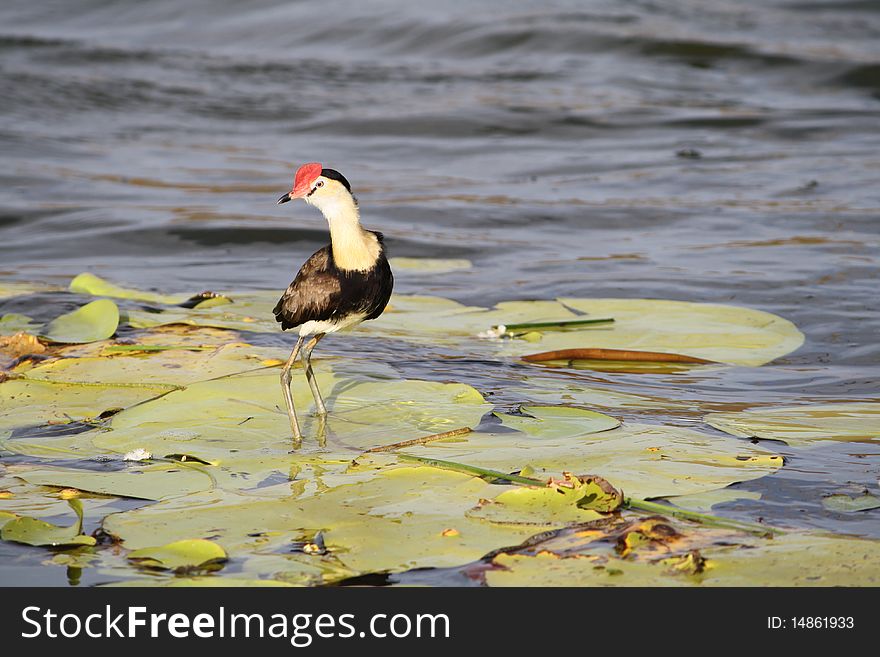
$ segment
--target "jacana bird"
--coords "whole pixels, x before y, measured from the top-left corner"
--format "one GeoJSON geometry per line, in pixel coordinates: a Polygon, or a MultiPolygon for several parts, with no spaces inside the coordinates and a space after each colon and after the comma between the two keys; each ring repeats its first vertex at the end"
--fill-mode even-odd
{"type": "Polygon", "coordinates": [[[320,210],[328,222],[331,242],[308,258],[272,311],[283,330],[297,329],[299,337],[281,372],[281,384],[294,439],[299,441],[302,437],[290,388],[291,368],[300,352],[306,377],[316,404],[317,414],[324,417],[327,411],[315,379],[310,361],[313,349],[326,334],[336,332],[379,317],[388,303],[393,288],[393,276],[386,256],[382,233],[363,229],[360,224],[358,203],[346,178],[336,170],[323,167],[321,163],[307,163],[297,169],[291,191],[283,195],[276,203],[281,204],[296,199],[301,199],[320,210]],[[303,346],[304,339],[311,337],[309,341],[303,346]]]}

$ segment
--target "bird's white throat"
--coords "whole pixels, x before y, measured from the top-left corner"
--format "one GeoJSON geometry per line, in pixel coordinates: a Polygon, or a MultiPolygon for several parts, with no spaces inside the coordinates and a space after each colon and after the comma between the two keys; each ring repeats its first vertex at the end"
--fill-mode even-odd
{"type": "Polygon", "coordinates": [[[316,195],[305,200],[322,211],[329,225],[334,263],[339,269],[349,271],[368,271],[377,263],[381,248],[375,234],[362,228],[360,224],[358,207],[353,197],[348,192],[329,195],[316,195]]]}

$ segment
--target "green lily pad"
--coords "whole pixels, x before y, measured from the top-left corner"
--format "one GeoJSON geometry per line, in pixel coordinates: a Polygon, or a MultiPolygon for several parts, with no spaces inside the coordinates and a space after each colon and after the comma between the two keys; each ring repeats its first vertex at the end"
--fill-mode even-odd
{"type": "Polygon", "coordinates": [[[498,413],[493,414],[501,419],[504,425],[532,435],[547,438],[557,438],[575,435],[586,435],[616,428],[620,425],[620,421],[605,414],[578,408],[555,406],[522,406],[520,410],[527,415],[514,415],[498,413]]]}
{"type": "Polygon", "coordinates": [[[534,478],[561,477],[563,472],[599,474],[632,497],[652,498],[711,491],[738,482],[751,480],[773,473],[784,465],[782,456],[740,440],[719,438],[687,429],[643,424],[627,423],[619,428],[592,434],[559,434],[553,425],[548,425],[548,434],[535,433],[526,438],[508,433],[472,433],[453,442],[439,442],[406,449],[417,456],[447,460],[510,473],[530,467],[534,478]]]}
{"type": "Polygon", "coordinates": [[[50,341],[58,343],[87,343],[107,339],[115,333],[119,322],[119,310],[115,303],[107,299],[100,299],[83,306],[74,311],[60,316],[46,325],[41,336],[50,341]]]}
{"type": "Polygon", "coordinates": [[[573,477],[566,477],[566,482],[542,487],[519,487],[503,492],[492,500],[482,500],[479,505],[468,512],[468,517],[486,520],[494,523],[536,525],[557,527],[569,524],[578,524],[602,518],[602,514],[618,509],[623,501],[623,496],[604,482],[591,477],[583,481],[573,477]]]}
{"type": "MultiPolygon", "coordinates": [[[[357,329],[383,337],[451,345],[466,343],[469,348],[502,356],[521,356],[528,353],[569,348],[588,347],[679,353],[722,363],[757,366],[789,353],[803,344],[803,335],[791,322],[766,312],[733,306],[644,299],[569,299],[503,302],[492,309],[465,306],[450,300],[435,297],[394,295],[382,316],[375,321],[366,323],[357,329]],[[583,327],[579,330],[532,332],[530,339],[478,340],[477,335],[500,324],[583,319],[613,316],[615,323],[583,327]]],[[[276,292],[251,292],[228,293],[237,303],[217,308],[168,309],[160,313],[129,311],[128,320],[132,326],[140,328],[179,323],[249,331],[278,331],[271,309],[279,296],[276,292]]]]}
{"type": "Polygon", "coordinates": [[[486,572],[486,582],[492,586],[824,586],[875,586],[880,584],[880,541],[802,533],[788,533],[769,540],[729,536],[699,548],[700,567],[696,569],[683,567],[694,552],[674,549],[667,558],[639,559],[638,554],[623,559],[608,548],[564,555],[547,549],[531,554],[501,554],[492,559],[495,568],[486,572]]]}
{"type": "Polygon", "coordinates": [[[7,523],[12,520],[18,517],[17,514],[8,511],[0,510],[0,530],[7,523]]]}
{"type": "Polygon", "coordinates": [[[203,539],[186,539],[155,547],[147,547],[132,551],[128,555],[128,559],[146,567],[173,570],[179,570],[201,568],[225,562],[228,556],[223,548],[211,541],[203,539]]]}
{"type": "Polygon", "coordinates": [[[243,372],[265,369],[264,361],[284,355],[284,350],[261,348],[238,342],[232,342],[207,349],[193,350],[164,350],[144,352],[130,351],[105,355],[58,359],[30,369],[27,373],[28,379],[78,383],[127,385],[133,383],[172,387],[243,372]]]}
{"type": "Polygon", "coordinates": [[[146,500],[159,500],[169,497],[184,495],[213,487],[211,476],[195,469],[163,463],[153,465],[133,468],[125,471],[99,472],[59,468],[31,468],[15,470],[15,475],[31,484],[76,489],[87,492],[146,500]]]}
{"type": "Polygon", "coordinates": [[[176,304],[184,301],[186,297],[164,295],[118,286],[90,273],[86,272],[78,275],[71,282],[68,288],[71,292],[88,295],[145,301],[149,303],[162,304],[176,304]]]}
{"type": "Polygon", "coordinates": [[[219,292],[222,297],[235,299],[235,303],[218,305],[201,303],[193,309],[177,308],[168,308],[158,313],[130,309],[127,313],[127,323],[136,328],[148,328],[167,325],[179,324],[235,330],[239,331],[278,332],[279,328],[272,311],[282,292],[265,291],[219,292]]]}
{"type": "Polygon", "coordinates": [[[880,508],[880,497],[866,493],[855,497],[844,494],[838,494],[827,496],[822,499],[822,504],[828,511],[843,512],[858,512],[880,508]]]}
{"type": "Polygon", "coordinates": [[[588,327],[578,330],[543,332],[540,342],[513,339],[484,341],[483,348],[504,356],[521,356],[532,352],[576,348],[624,349],[682,354],[728,364],[758,366],[791,352],[803,344],[804,336],[791,322],[770,313],[736,306],[647,299],[589,299],[567,298],[551,300],[504,302],[491,309],[467,307],[445,299],[394,296],[384,315],[363,329],[407,340],[430,340],[443,343],[460,342],[462,336],[473,337],[494,326],[513,323],[613,317],[614,324],[588,327]]]}
{"type": "MultiPolygon", "coordinates": [[[[119,413],[110,420],[110,431],[91,436],[96,447],[122,453],[141,447],[155,454],[187,453],[231,467],[238,459],[259,454],[285,455],[291,450],[290,430],[276,369],[200,382],[119,413]]],[[[377,366],[337,370],[328,363],[316,363],[316,377],[330,412],[326,425],[326,449],[350,460],[354,454],[368,448],[432,434],[464,426],[475,426],[491,407],[474,388],[460,384],[379,378],[391,371],[377,366]]],[[[308,413],[314,403],[305,378],[298,370],[294,373],[292,389],[306,437],[319,434],[319,420],[308,413]]],[[[304,443],[303,450],[307,453],[319,447],[315,439],[304,443]]]]}
{"type": "Polygon", "coordinates": [[[452,271],[471,269],[473,264],[468,260],[464,259],[413,258],[405,257],[395,257],[388,260],[393,270],[400,270],[413,271],[425,273],[444,273],[452,271]]]}
{"type": "Polygon", "coordinates": [[[54,288],[46,285],[32,283],[9,281],[0,281],[0,299],[5,299],[50,290],[54,288]]]}
{"type": "Polygon", "coordinates": [[[670,497],[666,501],[680,508],[701,512],[710,512],[714,506],[729,502],[744,500],[759,500],[762,496],[760,492],[743,490],[731,488],[724,488],[715,490],[670,497]]]}
{"type": "Polygon", "coordinates": [[[83,512],[81,503],[77,498],[66,500],[76,514],[78,519],[71,527],[61,527],[44,521],[29,517],[18,517],[10,520],[4,524],[0,530],[0,539],[35,546],[62,546],[95,545],[96,541],[93,537],[82,534],[83,512]]]}
{"type": "Polygon", "coordinates": [[[9,313],[0,316],[0,336],[7,335],[13,335],[19,332],[23,332],[32,333],[39,328],[39,324],[34,323],[31,317],[25,315],[14,313],[9,313]]]}
{"type": "MultiPolygon", "coordinates": [[[[426,566],[452,566],[473,561],[492,549],[520,542],[534,532],[534,527],[503,527],[464,516],[476,501],[500,489],[471,476],[429,468],[397,466],[337,473],[295,486],[279,486],[260,497],[238,493],[197,494],[189,499],[170,500],[106,518],[104,528],[133,548],[160,540],[172,540],[182,535],[213,535],[237,559],[243,559],[244,572],[250,572],[249,562],[269,552],[321,530],[328,555],[322,558],[301,554],[291,558],[316,565],[327,559],[344,566],[350,574],[426,566]]],[[[259,571],[267,575],[264,565],[259,571]]]]}
{"type": "MultiPolygon", "coordinates": [[[[160,386],[136,385],[83,385],[55,383],[22,379],[11,379],[0,383],[0,440],[7,437],[17,428],[67,424],[76,421],[93,421],[106,411],[127,407],[168,392],[169,388],[160,386]]],[[[72,451],[68,455],[92,456],[92,446],[87,440],[71,444],[72,451]]],[[[48,456],[55,452],[61,444],[50,441],[46,443],[47,450],[28,452],[36,456],[48,456]]]]}
{"type": "Polygon", "coordinates": [[[880,440],[880,402],[850,402],[835,404],[811,404],[790,407],[758,408],[740,412],[726,413],[713,413],[706,416],[706,423],[729,434],[743,437],[779,440],[793,446],[808,446],[824,440],[867,442],[880,440]]]}

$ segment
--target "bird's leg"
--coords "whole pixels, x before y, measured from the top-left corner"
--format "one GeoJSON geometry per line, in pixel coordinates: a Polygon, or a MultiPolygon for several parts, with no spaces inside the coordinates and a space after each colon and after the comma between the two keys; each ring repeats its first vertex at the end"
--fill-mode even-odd
{"type": "Polygon", "coordinates": [[[290,387],[291,379],[291,375],[290,370],[300,351],[304,338],[300,336],[289,357],[282,369],[280,378],[283,393],[287,408],[291,428],[294,440],[299,441],[302,437],[297,418],[290,387]]]}
{"type": "Polygon", "coordinates": [[[316,335],[304,346],[302,354],[302,359],[306,377],[312,392],[316,405],[317,415],[322,417],[327,415],[327,411],[319,390],[313,371],[311,363],[311,357],[312,351],[317,344],[325,335],[324,332],[316,335]]]}

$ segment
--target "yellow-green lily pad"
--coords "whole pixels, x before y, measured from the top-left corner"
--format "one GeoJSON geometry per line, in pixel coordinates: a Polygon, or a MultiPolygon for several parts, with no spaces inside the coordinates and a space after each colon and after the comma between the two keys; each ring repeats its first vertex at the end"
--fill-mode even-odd
{"type": "Polygon", "coordinates": [[[0,539],[8,541],[22,543],[33,546],[50,546],[55,547],[62,546],[95,545],[96,541],[93,537],[82,534],[83,512],[81,503],[77,498],[66,500],[77,516],[77,522],[68,527],[58,526],[45,521],[26,516],[13,518],[4,524],[0,530],[0,539]]]}
{"type": "Polygon", "coordinates": [[[710,425],[729,434],[743,437],[779,440],[793,446],[808,446],[824,440],[867,442],[880,440],[880,402],[867,401],[830,404],[807,404],[799,406],[768,408],[757,408],[740,412],[713,413],[706,416],[705,421],[710,425]]]}
{"type": "Polygon", "coordinates": [[[41,337],[55,343],[87,343],[103,340],[110,337],[116,332],[119,321],[119,310],[115,303],[108,299],[99,299],[58,317],[47,324],[42,333],[41,337]]]}
{"type": "Polygon", "coordinates": [[[398,270],[413,271],[423,273],[443,273],[460,270],[464,270],[472,268],[472,264],[469,260],[463,259],[417,258],[404,257],[395,257],[388,260],[393,270],[398,270]]]}
{"type": "Polygon", "coordinates": [[[93,493],[148,500],[160,500],[165,498],[183,495],[212,488],[212,481],[209,475],[193,468],[164,463],[157,463],[153,465],[133,467],[124,471],[101,472],[63,468],[20,468],[13,471],[15,475],[31,484],[75,489],[93,493]]]}
{"type": "Polygon", "coordinates": [[[31,317],[25,315],[14,313],[10,313],[0,316],[0,336],[13,335],[19,332],[33,333],[40,326],[33,321],[31,317]]]}
{"type": "Polygon", "coordinates": [[[453,441],[432,443],[423,446],[407,448],[407,452],[419,456],[458,462],[504,472],[518,472],[528,465],[534,478],[561,477],[563,472],[598,474],[634,498],[652,498],[711,491],[738,482],[751,480],[773,473],[783,465],[783,458],[779,455],[741,440],[712,436],[683,428],[631,423],[627,423],[619,428],[586,435],[573,433],[544,435],[473,433],[453,441]]]}
{"type": "Polygon", "coordinates": [[[562,555],[546,550],[532,554],[501,554],[492,559],[495,568],[486,572],[486,582],[492,586],[824,586],[877,586],[880,582],[880,541],[815,534],[792,532],[769,539],[728,537],[699,550],[699,559],[704,561],[696,573],[691,569],[677,567],[693,553],[672,553],[670,557],[659,559],[621,558],[613,554],[586,553],[562,555]]]}
{"type": "Polygon", "coordinates": [[[867,492],[861,495],[853,496],[845,494],[835,494],[822,498],[822,504],[828,511],[843,512],[857,512],[870,510],[880,508],[880,498],[867,492]]]}
{"type": "MultiPolygon", "coordinates": [[[[0,439],[7,437],[16,428],[46,425],[59,425],[77,421],[94,421],[103,413],[123,408],[168,392],[169,387],[134,384],[106,385],[102,384],[84,385],[56,383],[23,379],[11,379],[0,383],[0,439]]],[[[86,443],[71,445],[74,455],[78,452],[86,456],[94,455],[88,451],[91,445],[86,443]]],[[[51,441],[47,445],[48,451],[30,452],[36,455],[49,455],[54,452],[51,441]]]]}
{"type": "Polygon", "coordinates": [[[608,415],[580,408],[559,406],[522,406],[520,410],[526,415],[517,415],[497,413],[493,413],[502,420],[504,425],[532,435],[547,438],[557,438],[575,435],[586,435],[616,428],[620,425],[620,421],[608,415]]]}
{"type": "Polygon", "coordinates": [[[601,518],[603,514],[619,508],[623,500],[622,494],[603,481],[593,478],[583,480],[567,475],[562,483],[552,483],[542,487],[522,486],[504,491],[492,500],[481,500],[480,504],[469,511],[468,517],[486,520],[494,523],[551,526],[556,527],[587,522],[601,518]]]}
{"type": "Polygon", "coordinates": [[[128,559],[146,567],[173,570],[180,570],[202,568],[222,563],[227,560],[227,554],[219,545],[211,541],[203,539],[185,539],[154,547],[147,547],[132,551],[128,555],[128,559]]]}
{"type": "Polygon", "coordinates": [[[131,288],[121,287],[88,272],[84,272],[75,277],[68,286],[71,292],[88,295],[145,301],[149,303],[162,304],[176,304],[184,301],[185,297],[173,296],[148,292],[131,288]]]}

